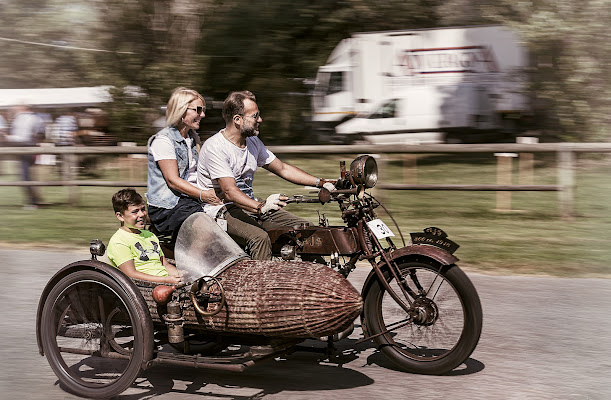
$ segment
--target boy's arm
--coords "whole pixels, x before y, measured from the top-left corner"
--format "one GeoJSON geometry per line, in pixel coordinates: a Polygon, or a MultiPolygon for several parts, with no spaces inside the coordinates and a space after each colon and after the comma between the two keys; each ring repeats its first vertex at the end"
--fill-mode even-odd
{"type": "MultiPolygon", "coordinates": [[[[144,273],[136,270],[135,268],[135,264],[133,260],[128,260],[118,266],[121,271],[131,278],[143,280],[148,281],[164,283],[177,284],[181,282],[180,277],[175,275],[163,276],[156,276],[144,273]]],[[[167,273],[170,273],[169,269],[167,273]]]]}
{"type": "Polygon", "coordinates": [[[178,270],[175,266],[168,262],[166,258],[163,255],[161,258],[162,265],[167,269],[169,275],[172,276],[180,276],[180,274],[178,270]]]}

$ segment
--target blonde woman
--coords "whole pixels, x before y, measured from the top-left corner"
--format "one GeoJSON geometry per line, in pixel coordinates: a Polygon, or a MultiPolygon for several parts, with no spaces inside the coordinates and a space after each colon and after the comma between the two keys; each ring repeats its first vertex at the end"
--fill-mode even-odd
{"type": "Polygon", "coordinates": [[[222,204],[213,189],[203,190],[197,187],[197,167],[199,148],[201,144],[197,131],[199,127],[201,119],[205,117],[205,100],[196,90],[180,87],[174,90],[168,102],[166,112],[166,126],[150,138],[148,142],[148,166],[147,199],[149,217],[154,228],[161,233],[171,233],[175,239],[179,228],[187,217],[194,213],[203,211],[203,204],[222,204]]]}

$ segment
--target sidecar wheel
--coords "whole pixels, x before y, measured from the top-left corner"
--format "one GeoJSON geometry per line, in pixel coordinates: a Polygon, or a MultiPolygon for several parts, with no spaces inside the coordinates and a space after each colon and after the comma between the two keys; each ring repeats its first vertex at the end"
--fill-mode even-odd
{"type": "Polygon", "coordinates": [[[141,322],[150,317],[132,298],[135,293],[127,293],[126,289],[109,276],[94,270],[81,270],[68,275],[59,281],[50,292],[44,304],[41,323],[41,339],[45,354],[51,367],[66,390],[80,396],[91,398],[107,398],[115,396],[127,389],[134,381],[140,372],[145,355],[145,341],[141,322]]]}
{"type": "MultiPolygon", "coordinates": [[[[414,298],[410,297],[413,305],[412,319],[391,297],[377,279],[365,297],[364,308],[365,323],[370,335],[380,334],[372,339],[376,345],[389,359],[406,372],[437,375],[450,371],[465,361],[471,354],[478,343],[482,327],[482,312],[480,300],[474,287],[464,272],[458,266],[443,266],[429,259],[399,263],[399,269],[407,285],[416,293],[422,293],[414,298]]],[[[396,282],[387,270],[386,277],[391,287],[402,297],[401,292],[396,282]]]]}

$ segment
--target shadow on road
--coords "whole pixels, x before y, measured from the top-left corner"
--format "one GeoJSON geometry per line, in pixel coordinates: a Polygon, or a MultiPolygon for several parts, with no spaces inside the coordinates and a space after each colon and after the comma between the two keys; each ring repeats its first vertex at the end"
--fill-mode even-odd
{"type": "MultiPolygon", "coordinates": [[[[460,376],[473,374],[482,371],[486,366],[481,362],[472,358],[469,358],[455,369],[442,375],[445,376],[460,376]]],[[[400,372],[402,371],[384,355],[380,352],[375,352],[367,358],[367,364],[369,365],[374,364],[380,367],[400,372]]]]}
{"type": "Polygon", "coordinates": [[[126,393],[117,397],[122,400],[133,400],[158,396],[165,394],[186,394],[201,395],[207,398],[213,397],[237,399],[245,399],[262,398],[268,395],[286,392],[310,392],[347,389],[370,385],[374,383],[373,379],[357,371],[334,364],[325,365],[319,359],[321,355],[308,352],[297,352],[285,358],[279,358],[256,365],[241,373],[205,370],[192,368],[160,366],[144,372],[131,388],[138,389],[139,393],[135,394],[126,393]],[[227,395],[223,388],[231,389],[231,396],[227,395]],[[183,384],[177,384],[174,380],[179,380],[183,384]]]}

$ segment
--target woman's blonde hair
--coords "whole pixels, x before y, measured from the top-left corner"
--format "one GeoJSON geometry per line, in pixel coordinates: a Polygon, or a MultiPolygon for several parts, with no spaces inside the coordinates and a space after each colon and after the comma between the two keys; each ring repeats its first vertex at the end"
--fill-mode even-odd
{"type": "Polygon", "coordinates": [[[166,126],[178,126],[187,110],[188,105],[199,97],[205,107],[205,103],[203,96],[196,91],[185,87],[177,87],[172,93],[168,102],[166,110],[166,126]]]}

